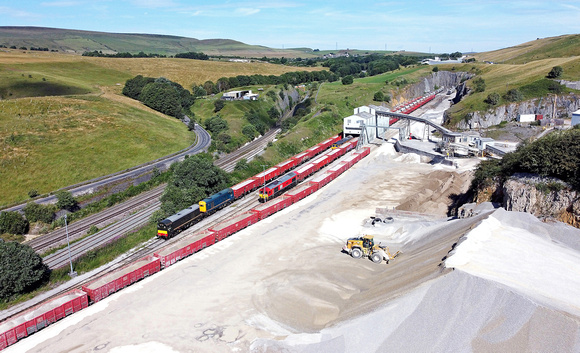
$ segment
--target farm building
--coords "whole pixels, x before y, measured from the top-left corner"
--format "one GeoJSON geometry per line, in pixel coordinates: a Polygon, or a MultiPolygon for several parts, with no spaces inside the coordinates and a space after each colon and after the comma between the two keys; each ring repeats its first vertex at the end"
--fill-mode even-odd
{"type": "Polygon", "coordinates": [[[223,94],[221,99],[226,100],[257,100],[259,96],[259,95],[254,93],[253,94],[251,90],[242,90],[238,91],[233,91],[227,92],[223,94]]]}

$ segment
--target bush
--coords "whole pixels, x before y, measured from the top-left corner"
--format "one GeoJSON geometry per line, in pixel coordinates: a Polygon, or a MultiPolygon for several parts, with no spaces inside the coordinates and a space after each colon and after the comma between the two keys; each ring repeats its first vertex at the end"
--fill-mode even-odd
{"type": "Polygon", "coordinates": [[[438,66],[434,66],[432,70],[432,72],[438,72],[439,70],[438,66]]]}
{"type": "Polygon", "coordinates": [[[23,234],[27,233],[29,227],[29,223],[19,212],[15,211],[2,211],[0,214],[0,234],[4,233],[17,234],[15,235],[23,234]]]}
{"type": "Polygon", "coordinates": [[[0,299],[6,300],[17,294],[21,294],[29,292],[35,289],[45,282],[48,278],[50,271],[46,265],[42,262],[42,258],[29,246],[13,242],[0,243],[0,299]]]}
{"type": "Polygon", "coordinates": [[[147,84],[143,89],[140,96],[141,101],[147,106],[164,114],[179,118],[182,118],[182,107],[180,103],[180,99],[179,92],[170,84],[162,80],[156,80],[155,82],[147,84]]]}
{"type": "MultiPolygon", "coordinates": [[[[267,112],[267,113],[270,118],[271,119],[276,120],[280,118],[280,113],[276,107],[274,106],[272,106],[267,112]]],[[[271,90],[270,92],[272,92],[271,90]]]]}
{"type": "Polygon", "coordinates": [[[198,202],[202,199],[227,187],[229,181],[229,177],[227,173],[221,169],[213,165],[213,161],[211,155],[205,154],[197,154],[186,159],[182,162],[172,164],[170,168],[172,175],[161,199],[162,203],[162,210],[167,214],[173,214],[198,202]]]}
{"type": "Polygon", "coordinates": [[[228,125],[226,120],[223,119],[219,116],[215,116],[208,119],[204,122],[205,128],[213,134],[211,135],[213,135],[217,136],[220,132],[225,131],[228,129],[228,125]]]}
{"type": "Polygon", "coordinates": [[[217,139],[223,143],[225,145],[229,144],[231,142],[232,138],[229,134],[223,132],[218,135],[217,139]]]}
{"type": "Polygon", "coordinates": [[[187,126],[188,126],[188,130],[191,131],[195,130],[196,123],[195,120],[190,118],[190,119],[187,126]]]}
{"type": "Polygon", "coordinates": [[[254,138],[257,134],[257,131],[254,125],[248,124],[242,128],[242,134],[244,134],[250,141],[254,139],[254,138]]]}
{"type": "Polygon", "coordinates": [[[33,198],[39,195],[38,191],[36,189],[32,189],[28,192],[28,196],[31,198],[33,198]]]}
{"type": "Polygon", "coordinates": [[[198,97],[206,96],[207,94],[207,93],[206,89],[202,86],[194,86],[193,89],[193,96],[197,98],[198,97]]]}
{"type": "Polygon", "coordinates": [[[373,99],[374,101],[381,102],[384,100],[384,96],[383,92],[379,91],[375,93],[373,99]]]}
{"type": "Polygon", "coordinates": [[[345,76],[342,80],[342,84],[345,85],[349,85],[353,83],[354,81],[354,80],[352,75],[349,75],[345,76]]]}
{"type": "Polygon", "coordinates": [[[23,209],[26,219],[31,223],[35,222],[40,221],[49,225],[54,219],[55,214],[54,210],[54,206],[50,205],[41,205],[34,202],[28,202],[23,209]]]}
{"type": "Polygon", "coordinates": [[[555,79],[556,78],[560,78],[563,73],[563,68],[560,66],[556,66],[554,67],[553,67],[549,73],[548,72],[547,78],[555,79]]]}
{"type": "Polygon", "coordinates": [[[234,170],[237,171],[243,171],[249,169],[249,166],[247,161],[245,158],[241,158],[236,164],[234,170]]]}
{"type": "Polygon", "coordinates": [[[56,193],[57,201],[56,206],[57,208],[67,210],[72,212],[73,211],[77,209],[78,205],[77,201],[74,198],[70,192],[65,190],[61,190],[56,193]]]}
{"type": "Polygon", "coordinates": [[[515,102],[523,100],[523,94],[517,89],[509,89],[504,96],[504,99],[510,102],[515,102]]]}
{"type": "Polygon", "coordinates": [[[553,81],[549,83],[548,90],[554,93],[558,94],[562,92],[564,90],[562,85],[557,82],[553,81]]]}
{"type": "Polygon", "coordinates": [[[150,217],[149,220],[150,223],[157,224],[161,221],[165,219],[167,216],[165,212],[163,210],[159,209],[155,211],[154,211],[150,217]]]}
{"type": "Polygon", "coordinates": [[[219,99],[215,101],[214,102],[214,112],[216,112],[216,113],[222,110],[225,106],[225,101],[219,99]]]}
{"type": "Polygon", "coordinates": [[[500,96],[499,94],[494,92],[494,93],[489,94],[485,100],[483,101],[486,103],[490,105],[496,105],[498,104],[500,100],[500,96]]]}
{"type": "Polygon", "coordinates": [[[486,86],[485,82],[483,78],[479,77],[480,78],[477,78],[473,81],[474,87],[475,92],[484,92],[486,88],[486,86]]]}

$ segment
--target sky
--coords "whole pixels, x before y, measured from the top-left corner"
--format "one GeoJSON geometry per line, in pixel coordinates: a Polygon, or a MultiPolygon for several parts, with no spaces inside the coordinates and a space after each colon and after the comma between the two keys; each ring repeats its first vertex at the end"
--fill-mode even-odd
{"type": "Polygon", "coordinates": [[[348,49],[379,50],[402,50],[432,53],[479,52],[504,48],[540,38],[580,33],[580,0],[562,0],[542,1],[530,0],[500,1],[472,0],[390,1],[349,0],[321,1],[284,0],[236,1],[223,0],[207,1],[165,0],[58,0],[52,1],[0,0],[0,26],[34,26],[122,33],[139,33],[172,35],[203,39],[223,38],[275,48],[307,48],[325,50],[348,49]]]}

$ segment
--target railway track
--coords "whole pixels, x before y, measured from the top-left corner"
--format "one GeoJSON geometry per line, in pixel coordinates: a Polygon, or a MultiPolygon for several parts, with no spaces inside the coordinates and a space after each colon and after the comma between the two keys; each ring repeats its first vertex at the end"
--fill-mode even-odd
{"type": "MultiPolygon", "coordinates": [[[[129,200],[111,207],[96,214],[86,217],[68,225],[69,240],[73,241],[81,237],[86,234],[90,227],[94,225],[100,228],[108,225],[117,220],[121,216],[127,215],[129,212],[133,212],[152,202],[157,201],[163,192],[165,186],[161,185],[149,191],[134,197],[129,200]]],[[[26,243],[33,248],[36,252],[41,253],[58,246],[64,245],[67,241],[65,228],[60,228],[48,234],[35,238],[26,243]]]]}
{"type": "MultiPolygon", "coordinates": [[[[125,235],[129,231],[139,228],[148,222],[149,218],[154,211],[160,207],[160,201],[156,201],[151,205],[134,215],[112,225],[93,235],[75,243],[70,245],[70,257],[74,260],[85,254],[87,251],[95,249],[125,235]]],[[[43,258],[44,263],[51,269],[55,269],[67,265],[69,261],[69,253],[68,247],[60,250],[43,258]]]]}
{"type": "Polygon", "coordinates": [[[234,169],[237,162],[242,159],[246,159],[249,163],[255,156],[260,154],[270,141],[274,140],[273,139],[280,130],[281,129],[272,129],[267,132],[260,138],[247,145],[243,146],[237,150],[218,160],[214,164],[227,172],[232,172],[234,169]]]}
{"type": "MultiPolygon", "coordinates": [[[[137,213],[123,219],[94,234],[71,245],[71,257],[73,261],[89,251],[99,247],[125,235],[135,229],[141,228],[146,225],[152,213],[160,207],[159,199],[163,192],[164,186],[160,186],[104,211],[69,225],[69,238],[78,239],[87,232],[90,226],[111,220],[120,215],[132,213],[139,209],[137,213]],[[151,204],[143,209],[143,203],[151,204]]],[[[264,148],[278,133],[279,129],[273,129],[260,138],[230,154],[216,161],[215,165],[229,172],[233,171],[237,162],[243,158],[249,160],[261,152],[264,148]]],[[[66,244],[66,233],[63,228],[44,236],[33,239],[28,243],[38,252],[43,252],[49,249],[66,244]]],[[[52,270],[68,265],[69,260],[68,248],[63,248],[52,254],[45,256],[43,260],[52,270]]]]}

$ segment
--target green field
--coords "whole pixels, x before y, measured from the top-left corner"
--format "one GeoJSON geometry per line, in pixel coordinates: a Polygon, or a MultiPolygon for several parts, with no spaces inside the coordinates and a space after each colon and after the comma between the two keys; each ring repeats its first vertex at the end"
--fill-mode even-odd
{"type": "Polygon", "coordinates": [[[26,200],[28,191],[35,189],[42,193],[47,193],[63,187],[128,168],[177,151],[190,145],[194,140],[194,135],[186,130],[186,126],[176,119],[163,117],[96,96],[72,96],[66,97],[25,98],[0,101],[0,143],[2,151],[0,155],[0,204],[5,205],[26,200]]]}
{"type": "MultiPolygon", "coordinates": [[[[132,59],[96,58],[45,52],[26,52],[11,50],[0,53],[0,128],[0,205],[7,205],[28,200],[28,191],[34,189],[43,194],[93,178],[128,168],[179,151],[194,142],[194,134],[187,131],[186,126],[176,119],[154,111],[137,101],[123,96],[121,91],[126,80],[140,73],[154,77],[164,76],[181,83],[188,89],[192,84],[239,74],[280,74],[296,69],[292,67],[257,63],[247,64],[179,59],[132,59]]],[[[239,102],[235,105],[230,105],[223,111],[235,133],[239,132],[244,123],[241,118],[246,111],[256,106],[253,102],[239,102]]],[[[203,106],[200,118],[213,115],[213,99],[199,101],[196,105],[203,106]]]]}

